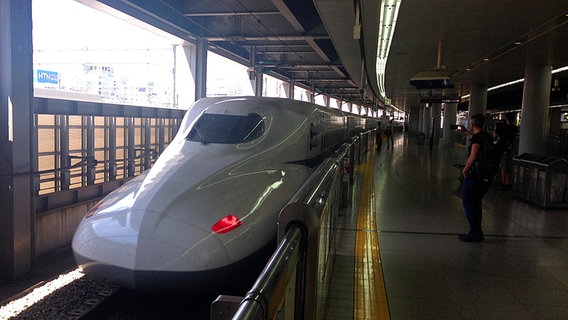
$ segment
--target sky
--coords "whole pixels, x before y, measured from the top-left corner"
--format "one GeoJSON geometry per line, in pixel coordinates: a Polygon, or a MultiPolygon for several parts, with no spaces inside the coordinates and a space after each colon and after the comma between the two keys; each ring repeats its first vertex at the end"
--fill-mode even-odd
{"type": "Polygon", "coordinates": [[[162,48],[171,46],[172,40],[145,31],[127,22],[122,21],[110,15],[72,0],[33,0],[34,49],[68,49],[87,48],[92,49],[115,48],[162,48]]]}
{"type": "MultiPolygon", "coordinates": [[[[151,27],[154,33],[73,0],[33,0],[33,26],[34,69],[58,72],[62,82],[68,90],[70,83],[84,76],[83,65],[88,64],[113,66],[115,77],[122,78],[127,74],[130,82],[142,86],[148,83],[162,84],[168,87],[173,87],[174,50],[172,46],[181,44],[182,40],[151,27]]],[[[228,87],[227,83],[238,86],[246,94],[252,94],[252,89],[246,71],[246,67],[212,53],[208,54],[208,88],[218,85],[228,87]]],[[[190,76],[186,70],[178,70],[176,74],[177,85],[192,83],[190,76]]],[[[177,50],[177,68],[187,68],[179,58],[184,59],[177,50]]],[[[176,91],[181,94],[185,88],[181,88],[176,91]]]]}

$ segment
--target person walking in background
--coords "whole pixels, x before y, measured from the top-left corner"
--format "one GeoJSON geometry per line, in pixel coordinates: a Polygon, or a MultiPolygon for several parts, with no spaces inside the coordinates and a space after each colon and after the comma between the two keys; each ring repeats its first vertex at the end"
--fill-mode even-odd
{"type": "Polygon", "coordinates": [[[500,174],[501,182],[501,190],[507,190],[511,189],[511,174],[513,162],[514,152],[514,143],[515,139],[519,132],[518,128],[514,122],[514,113],[509,113],[505,115],[505,122],[504,135],[505,139],[504,141],[505,147],[501,163],[501,170],[500,174]]]}
{"type": "Polygon", "coordinates": [[[386,127],[384,131],[384,133],[387,139],[387,149],[393,148],[394,147],[393,142],[393,123],[391,119],[389,122],[388,120],[386,127]]]}
{"type": "Polygon", "coordinates": [[[505,151],[509,149],[511,138],[510,140],[509,131],[507,125],[504,120],[496,120],[493,135],[494,144],[499,146],[500,150],[503,150],[502,155],[499,160],[499,169],[501,181],[499,186],[494,186],[495,189],[500,190],[506,190],[510,189],[510,185],[503,184],[503,175],[504,171],[510,171],[512,164],[512,158],[510,163],[505,151]]]}

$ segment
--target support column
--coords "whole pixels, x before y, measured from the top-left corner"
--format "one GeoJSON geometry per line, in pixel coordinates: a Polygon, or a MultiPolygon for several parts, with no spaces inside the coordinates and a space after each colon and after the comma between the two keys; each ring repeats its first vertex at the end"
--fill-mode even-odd
{"type": "Polygon", "coordinates": [[[435,103],[433,104],[432,105],[432,119],[431,119],[433,127],[429,130],[433,136],[433,144],[438,144],[440,139],[441,115],[441,103],[435,103]]]}
{"type": "MultiPolygon", "coordinates": [[[[549,108],[549,113],[547,122],[549,125],[548,132],[547,136],[554,137],[558,137],[562,134],[561,123],[558,119],[561,119],[563,109],[559,108],[549,108]]],[[[548,144],[547,145],[547,155],[557,157],[561,157],[561,147],[560,143],[556,142],[552,142],[551,140],[547,139],[548,144]]]]}
{"type": "Polygon", "coordinates": [[[94,185],[95,181],[96,173],[96,168],[94,164],[95,160],[95,154],[94,121],[94,116],[83,116],[83,147],[86,151],[86,161],[87,159],[86,171],[83,172],[84,175],[83,179],[86,179],[84,185],[94,185]]]}
{"type": "Polygon", "coordinates": [[[261,67],[256,67],[258,68],[255,68],[256,75],[255,88],[254,87],[255,96],[261,97],[262,96],[263,96],[264,85],[263,72],[261,67]]]}
{"type": "Polygon", "coordinates": [[[286,98],[290,99],[294,99],[294,92],[295,82],[294,80],[290,80],[290,82],[282,82],[282,85],[284,93],[286,98]]]}
{"type": "Polygon", "coordinates": [[[425,133],[425,137],[427,140],[430,136],[430,132],[431,114],[431,107],[429,104],[425,104],[424,108],[422,110],[422,115],[421,132],[425,133]]]}
{"type": "Polygon", "coordinates": [[[427,106],[428,105],[422,105],[419,107],[418,116],[418,132],[421,133],[425,133],[424,127],[425,117],[425,110],[427,106]]]}
{"type": "Polygon", "coordinates": [[[197,89],[195,72],[196,64],[196,46],[189,43],[184,43],[181,47],[178,55],[175,56],[179,59],[176,64],[176,82],[180,87],[176,89],[176,106],[180,108],[184,108],[196,100],[196,94],[195,89],[197,89]],[[179,79],[184,79],[184,81],[188,81],[190,83],[184,83],[179,79]],[[193,90],[186,90],[186,88],[193,88],[193,90]]]}
{"type": "Polygon", "coordinates": [[[546,65],[528,64],[525,68],[525,79],[523,93],[521,126],[519,144],[519,154],[525,153],[546,154],[546,138],[548,131],[547,121],[548,117],[551,83],[551,75],[552,67],[546,65]]]}
{"type": "Polygon", "coordinates": [[[309,102],[314,103],[315,103],[315,94],[316,96],[315,87],[315,83],[313,80],[311,83],[311,90],[309,96],[309,102]]]}
{"type": "Polygon", "coordinates": [[[71,183],[70,174],[71,161],[69,151],[69,115],[59,115],[55,117],[58,128],[59,144],[59,153],[60,161],[62,169],[59,184],[60,190],[69,190],[70,184],[71,183]]]}
{"type": "Polygon", "coordinates": [[[432,121],[432,109],[433,109],[432,105],[428,104],[427,103],[427,107],[424,110],[424,131],[426,135],[426,139],[430,139],[431,135],[432,121]]]}
{"type": "Polygon", "coordinates": [[[165,132],[164,119],[158,119],[158,149],[157,151],[159,156],[165,149],[165,146],[166,142],[165,137],[165,132]]]}
{"type": "Polygon", "coordinates": [[[487,96],[487,85],[478,84],[471,87],[469,105],[469,116],[480,113],[484,115],[486,114],[487,96]]]}
{"type": "Polygon", "coordinates": [[[414,134],[419,132],[419,128],[420,114],[421,107],[412,106],[409,110],[408,129],[408,133],[412,133],[414,134]]]}
{"type": "Polygon", "coordinates": [[[143,151],[144,153],[143,162],[144,160],[143,170],[147,170],[151,168],[152,164],[151,139],[151,135],[152,131],[150,118],[143,118],[142,120],[143,134],[144,140],[143,139],[144,149],[143,151]]]}
{"type": "Polygon", "coordinates": [[[34,251],[33,242],[34,215],[32,179],[33,163],[32,155],[33,137],[33,93],[31,0],[0,0],[0,153],[2,157],[0,164],[0,280],[14,280],[30,271],[34,251]]]}
{"type": "Polygon", "coordinates": [[[322,97],[324,98],[324,102],[326,107],[330,107],[330,98],[331,97],[327,96],[322,97]]]}
{"type": "Polygon", "coordinates": [[[117,166],[116,159],[117,161],[116,153],[117,148],[116,133],[116,117],[108,117],[106,121],[107,121],[108,143],[108,157],[109,163],[107,167],[108,173],[108,179],[111,181],[116,180],[117,172],[117,166]]]}
{"type": "Polygon", "coordinates": [[[249,65],[249,78],[254,94],[258,97],[263,96],[263,77],[262,68],[257,65],[256,47],[253,46],[251,49],[251,53],[249,65]]]}
{"type": "Polygon", "coordinates": [[[449,127],[456,124],[457,110],[457,103],[446,103],[444,109],[444,115],[443,132],[442,145],[445,147],[453,147],[455,144],[455,131],[449,127]]]}
{"type": "Polygon", "coordinates": [[[198,39],[196,46],[195,73],[194,71],[195,83],[195,99],[197,100],[206,97],[207,71],[207,55],[208,41],[205,39],[198,39]]]}
{"type": "Polygon", "coordinates": [[[135,145],[135,121],[131,116],[125,119],[126,128],[127,154],[127,177],[135,177],[135,164],[136,152],[134,147],[135,145]]]}

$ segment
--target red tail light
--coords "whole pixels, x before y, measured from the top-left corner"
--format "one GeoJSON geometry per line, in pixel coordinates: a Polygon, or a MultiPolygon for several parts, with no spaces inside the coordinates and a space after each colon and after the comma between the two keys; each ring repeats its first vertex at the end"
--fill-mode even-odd
{"type": "Polygon", "coordinates": [[[235,229],[241,225],[243,223],[236,216],[232,215],[227,215],[227,216],[223,218],[216,223],[211,227],[212,231],[213,231],[220,234],[226,233],[235,229]]]}

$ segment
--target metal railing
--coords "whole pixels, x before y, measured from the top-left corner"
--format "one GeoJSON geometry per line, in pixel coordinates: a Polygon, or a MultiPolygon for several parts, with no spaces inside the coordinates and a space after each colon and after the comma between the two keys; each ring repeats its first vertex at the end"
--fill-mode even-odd
{"type": "Polygon", "coordinates": [[[373,148],[375,130],[368,130],[350,142],[342,145],[334,155],[323,162],[280,212],[278,220],[278,247],[252,287],[244,298],[220,295],[212,305],[211,320],[229,319],[238,320],[263,319],[317,319],[323,316],[326,288],[333,259],[334,237],[331,227],[334,223],[343,201],[349,201],[348,197],[342,196],[342,192],[348,192],[351,186],[347,182],[352,179],[351,165],[363,158],[361,154],[373,148]]]}
{"type": "MultiPolygon", "coordinates": [[[[280,243],[276,251],[269,261],[252,288],[241,302],[239,307],[232,319],[270,319],[269,315],[278,313],[279,302],[285,300],[287,284],[297,284],[298,279],[296,271],[296,266],[300,261],[302,253],[306,250],[301,250],[302,228],[298,226],[292,226],[288,231],[280,243]],[[296,283],[289,281],[296,278],[296,283]]],[[[301,314],[301,309],[298,309],[297,313],[301,314]]]]}

